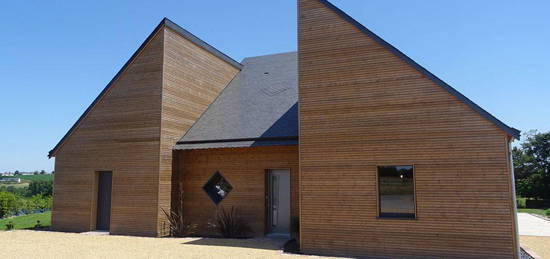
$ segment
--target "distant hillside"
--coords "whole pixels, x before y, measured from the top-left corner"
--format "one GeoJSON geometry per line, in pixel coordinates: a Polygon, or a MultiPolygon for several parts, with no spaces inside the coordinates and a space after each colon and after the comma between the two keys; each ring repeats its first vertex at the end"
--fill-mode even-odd
{"type": "Polygon", "coordinates": [[[8,176],[1,176],[0,178],[21,178],[22,180],[26,180],[30,182],[35,181],[53,181],[54,175],[55,174],[39,174],[37,175],[26,175],[8,176]]]}

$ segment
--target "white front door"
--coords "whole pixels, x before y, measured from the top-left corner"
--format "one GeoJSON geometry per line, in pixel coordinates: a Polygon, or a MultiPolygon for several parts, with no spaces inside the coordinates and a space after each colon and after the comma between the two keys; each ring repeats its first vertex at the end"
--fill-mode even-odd
{"type": "Polygon", "coordinates": [[[290,234],[290,176],[288,170],[270,170],[268,178],[269,181],[268,186],[269,187],[268,194],[268,220],[269,232],[272,234],[290,234]]]}

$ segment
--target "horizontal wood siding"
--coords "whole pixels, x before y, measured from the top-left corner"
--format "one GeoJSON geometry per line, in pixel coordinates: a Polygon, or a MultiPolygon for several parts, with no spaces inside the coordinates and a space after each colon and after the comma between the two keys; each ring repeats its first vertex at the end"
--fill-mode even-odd
{"type": "Polygon", "coordinates": [[[169,28],[165,28],[163,78],[162,101],[162,115],[160,157],[159,190],[159,228],[166,227],[165,216],[161,208],[170,211],[172,171],[172,149],[175,144],[200,116],[226,86],[239,70],[216,56],[191,42],[169,28]]]}
{"type": "Polygon", "coordinates": [[[265,174],[267,169],[289,169],[291,174],[291,217],[294,219],[298,217],[298,146],[275,146],[271,147],[234,148],[220,149],[209,149],[182,151],[177,151],[179,170],[179,177],[184,193],[184,213],[186,220],[199,225],[199,235],[213,235],[218,234],[207,226],[213,222],[216,214],[216,206],[201,188],[217,170],[229,181],[234,188],[229,194],[218,206],[228,208],[235,206],[250,225],[255,236],[263,236],[265,232],[265,174]]]}
{"type": "Polygon", "coordinates": [[[138,55],[82,121],[56,154],[54,200],[52,218],[54,230],[75,231],[88,231],[95,228],[95,202],[97,198],[95,175],[95,171],[113,171],[111,230],[112,234],[157,235],[156,223],[158,192],[158,163],[159,159],[161,104],[163,32],[159,31],[138,55]]]}
{"type": "Polygon", "coordinates": [[[337,14],[318,0],[299,0],[299,81],[300,131],[301,249],[307,253],[334,254],[391,258],[399,257],[470,258],[512,258],[516,255],[510,174],[507,164],[507,135],[494,125],[337,14]],[[377,219],[377,165],[414,165],[416,182],[417,220],[377,219]]]}
{"type": "Polygon", "coordinates": [[[239,70],[163,25],[104,95],[96,104],[67,139],[56,154],[56,174],[54,195],[53,224],[54,229],[72,231],[87,231],[95,228],[95,204],[97,197],[95,171],[113,171],[111,234],[157,236],[167,233],[162,208],[170,211],[172,163],[172,149],[174,145],[236,74],[239,70]]]}

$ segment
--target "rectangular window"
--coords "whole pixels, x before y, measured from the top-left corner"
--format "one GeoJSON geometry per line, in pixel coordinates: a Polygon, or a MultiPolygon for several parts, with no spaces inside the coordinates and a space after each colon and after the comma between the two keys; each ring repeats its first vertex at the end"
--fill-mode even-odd
{"type": "Polygon", "coordinates": [[[402,218],[415,219],[415,194],[413,166],[378,166],[379,217],[384,218],[402,218]]]}

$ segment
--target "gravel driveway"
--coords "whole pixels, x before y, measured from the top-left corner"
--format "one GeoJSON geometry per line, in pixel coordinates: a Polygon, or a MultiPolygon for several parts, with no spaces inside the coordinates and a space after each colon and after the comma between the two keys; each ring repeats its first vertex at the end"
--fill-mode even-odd
{"type": "MultiPolygon", "coordinates": [[[[287,254],[282,252],[283,240],[265,238],[255,239],[221,239],[199,238],[154,238],[125,236],[93,235],[57,232],[22,230],[15,231],[0,231],[0,239],[3,245],[0,251],[0,258],[76,258],[80,259],[91,258],[202,258],[291,258],[330,258],[325,257],[287,254]]],[[[532,236],[520,236],[522,245],[526,245],[544,258],[550,255],[548,248],[550,243],[550,237],[532,236]]]]}
{"type": "Polygon", "coordinates": [[[531,251],[536,253],[539,256],[543,258],[550,258],[550,221],[541,218],[527,213],[518,213],[518,221],[520,238],[520,242],[523,247],[527,248],[531,251]]]}
{"type": "Polygon", "coordinates": [[[0,249],[0,258],[76,258],[80,259],[89,258],[176,258],[288,258],[329,258],[325,257],[285,254],[280,250],[285,240],[280,240],[264,238],[258,239],[220,239],[198,238],[152,238],[123,236],[93,235],[40,231],[20,230],[16,231],[0,231],[0,239],[2,243],[2,249],[0,249]]]}

